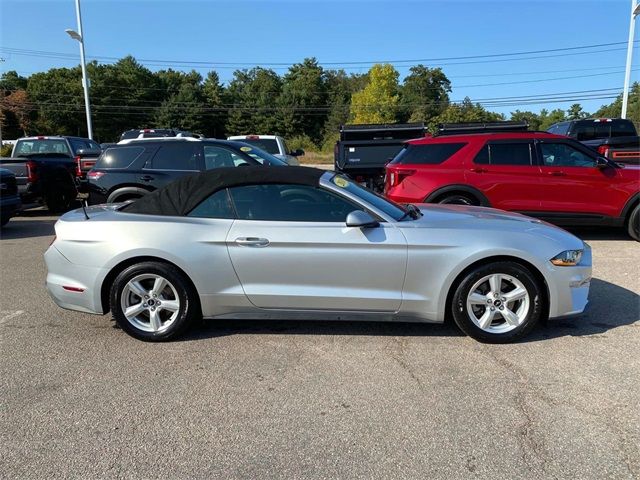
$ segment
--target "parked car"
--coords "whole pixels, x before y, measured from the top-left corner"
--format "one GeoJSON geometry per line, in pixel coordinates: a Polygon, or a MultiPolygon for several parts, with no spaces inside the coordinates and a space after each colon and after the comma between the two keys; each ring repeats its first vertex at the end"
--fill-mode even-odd
{"type": "Polygon", "coordinates": [[[547,131],[554,134],[565,135],[575,139],[595,150],[601,155],[618,163],[640,164],[640,138],[632,121],[627,119],[598,118],[596,119],[586,119],[562,122],[552,125],[547,131]]]}
{"type": "Polygon", "coordinates": [[[207,139],[198,139],[191,137],[137,139],[120,141],[118,145],[108,148],[99,158],[94,168],[88,174],[89,203],[93,205],[103,203],[120,202],[139,198],[181,177],[205,170],[227,166],[266,165],[280,166],[287,165],[283,161],[261,150],[243,143],[230,141],[207,139]]]}
{"type": "Polygon", "coordinates": [[[409,124],[390,124],[340,125],[340,136],[334,148],[334,165],[335,171],[346,175],[373,190],[379,192],[383,191],[385,166],[402,148],[406,140],[425,136],[426,131],[424,123],[413,123],[409,124]]]}
{"type": "Polygon", "coordinates": [[[9,170],[0,168],[0,226],[5,226],[9,221],[19,210],[21,206],[21,201],[18,192],[16,178],[14,174],[9,170]]]}
{"type": "Polygon", "coordinates": [[[442,205],[400,206],[333,172],[301,167],[283,169],[248,167],[219,169],[182,179],[137,201],[123,205],[98,206],[65,214],[55,225],[56,238],[45,254],[48,292],[60,307],[101,315],[109,311],[124,331],[141,340],[160,341],[176,337],[198,317],[369,320],[440,322],[451,316],[463,331],[478,340],[497,343],[513,341],[526,335],[543,318],[579,314],[587,305],[591,274],[591,248],[570,233],[530,217],[485,208],[442,205]]]}
{"type": "Polygon", "coordinates": [[[300,149],[293,151],[288,148],[284,138],[280,136],[270,135],[242,135],[238,136],[230,136],[226,139],[236,141],[240,141],[247,144],[252,145],[285,161],[287,164],[295,166],[299,165],[299,161],[297,157],[302,156],[305,154],[304,150],[300,149]]]}
{"type": "Polygon", "coordinates": [[[147,128],[145,129],[133,129],[126,131],[121,134],[120,140],[126,140],[148,138],[180,137],[188,137],[201,138],[201,135],[190,132],[177,129],[169,128],[151,129],[147,128]]]}
{"type": "Polygon", "coordinates": [[[623,167],[599,155],[593,150],[570,138],[541,132],[490,133],[485,130],[481,133],[472,133],[445,135],[409,141],[403,149],[386,168],[385,194],[392,200],[403,203],[427,202],[489,206],[542,218],[561,225],[590,225],[625,226],[632,237],[640,241],[640,168],[631,165],[623,167]]]}
{"type": "Polygon", "coordinates": [[[56,212],[66,211],[71,207],[76,198],[78,190],[83,190],[86,172],[92,167],[101,151],[100,146],[92,140],[80,137],[48,136],[38,136],[18,139],[14,146],[11,158],[0,159],[0,167],[8,169],[16,175],[19,193],[24,203],[43,201],[51,211],[56,212]]]}

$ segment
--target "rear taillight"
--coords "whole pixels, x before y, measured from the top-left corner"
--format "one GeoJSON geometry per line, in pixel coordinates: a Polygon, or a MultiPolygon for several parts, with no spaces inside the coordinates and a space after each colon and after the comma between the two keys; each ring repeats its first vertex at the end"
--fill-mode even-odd
{"type": "Polygon", "coordinates": [[[610,146],[606,145],[602,145],[598,147],[597,150],[599,154],[605,157],[608,157],[609,154],[610,146]]]}
{"type": "Polygon", "coordinates": [[[76,164],[76,176],[81,178],[82,174],[81,156],[76,156],[75,158],[76,164]]]}
{"type": "Polygon", "coordinates": [[[90,170],[87,174],[87,178],[91,180],[97,180],[103,176],[106,172],[90,170]]]}
{"type": "Polygon", "coordinates": [[[387,175],[389,187],[393,187],[397,186],[406,178],[416,173],[416,170],[407,170],[401,169],[403,170],[390,170],[387,175]]]}
{"type": "Polygon", "coordinates": [[[33,183],[37,181],[37,170],[36,163],[33,161],[28,161],[26,162],[27,174],[27,178],[28,182],[33,183]]]}

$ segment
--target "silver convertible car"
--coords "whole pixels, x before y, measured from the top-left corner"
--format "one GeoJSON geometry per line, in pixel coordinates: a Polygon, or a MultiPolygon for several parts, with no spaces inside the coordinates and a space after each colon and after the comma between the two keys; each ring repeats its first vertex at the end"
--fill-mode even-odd
{"type": "Polygon", "coordinates": [[[55,225],[56,238],[45,254],[48,291],[60,307],[96,314],[111,312],[119,326],[129,334],[143,340],[158,341],[177,337],[197,318],[274,319],[321,319],[441,322],[451,317],[462,331],[483,342],[510,342],[525,336],[542,318],[574,315],[586,308],[591,275],[591,251],[581,240],[559,228],[528,217],[487,208],[450,205],[400,206],[337,174],[304,167],[272,168],[249,167],[217,169],[185,178],[129,204],[95,206],[66,213],[55,225]]]}

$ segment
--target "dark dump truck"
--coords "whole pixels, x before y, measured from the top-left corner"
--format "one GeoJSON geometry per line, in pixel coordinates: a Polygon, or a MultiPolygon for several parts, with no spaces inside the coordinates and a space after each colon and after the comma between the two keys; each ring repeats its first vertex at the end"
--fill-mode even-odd
{"type": "Polygon", "coordinates": [[[334,148],[335,170],[350,177],[360,183],[375,191],[382,191],[384,187],[384,180],[385,166],[403,147],[405,141],[415,138],[424,137],[426,132],[424,123],[411,123],[407,124],[381,124],[341,125],[340,130],[340,136],[334,148]]]}
{"type": "Polygon", "coordinates": [[[70,209],[77,196],[78,192],[85,190],[85,183],[86,173],[92,168],[101,152],[99,145],[92,140],[80,137],[37,136],[21,138],[16,142],[12,154],[12,158],[0,158],[0,167],[15,173],[18,191],[23,203],[44,202],[51,212],[61,212],[70,209]]]}
{"type": "Polygon", "coordinates": [[[640,138],[632,121],[627,119],[611,118],[594,118],[561,122],[551,126],[547,131],[551,133],[568,136],[595,150],[601,155],[617,163],[640,164],[640,138]]]}

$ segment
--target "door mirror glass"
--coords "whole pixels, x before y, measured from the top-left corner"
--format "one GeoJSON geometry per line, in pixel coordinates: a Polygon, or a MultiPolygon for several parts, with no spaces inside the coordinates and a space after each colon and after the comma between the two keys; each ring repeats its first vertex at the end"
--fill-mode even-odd
{"type": "Polygon", "coordinates": [[[304,150],[300,149],[298,149],[289,153],[291,154],[289,155],[294,156],[304,156],[305,154],[304,150]]]}
{"type": "Polygon", "coordinates": [[[374,228],[379,226],[379,222],[375,219],[368,213],[364,211],[360,210],[356,210],[351,212],[347,215],[346,222],[346,227],[370,228],[374,228]]]}

